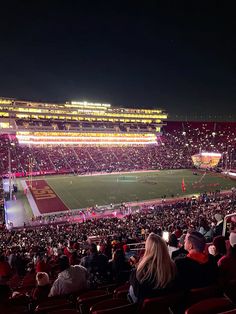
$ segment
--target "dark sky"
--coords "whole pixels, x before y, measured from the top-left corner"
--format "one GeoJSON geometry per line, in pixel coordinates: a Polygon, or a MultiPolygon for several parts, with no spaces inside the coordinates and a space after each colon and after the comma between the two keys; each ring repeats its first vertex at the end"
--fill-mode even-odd
{"type": "Polygon", "coordinates": [[[51,0],[9,1],[7,7],[1,7],[0,32],[0,95],[25,99],[54,101],[75,100],[87,100],[104,102],[119,106],[133,107],[137,106],[154,107],[162,107],[172,114],[185,113],[208,114],[214,112],[218,114],[233,114],[236,101],[236,13],[229,1],[209,1],[166,1],[161,2],[149,0],[138,2],[112,0],[108,1],[51,0]]]}

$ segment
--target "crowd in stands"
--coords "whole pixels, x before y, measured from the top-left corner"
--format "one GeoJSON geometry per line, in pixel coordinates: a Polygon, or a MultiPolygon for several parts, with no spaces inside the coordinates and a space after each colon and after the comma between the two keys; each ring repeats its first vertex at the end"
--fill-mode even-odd
{"type": "Polygon", "coordinates": [[[236,279],[236,271],[235,264],[236,258],[235,247],[236,243],[235,224],[234,220],[229,221],[231,232],[228,249],[222,236],[223,218],[226,214],[235,213],[236,200],[234,192],[224,195],[216,192],[208,194],[204,193],[197,199],[186,199],[169,203],[165,202],[142,207],[134,212],[130,212],[125,218],[111,218],[95,219],[91,217],[82,223],[73,223],[69,222],[62,224],[53,223],[35,228],[27,228],[16,230],[7,230],[3,228],[0,232],[0,280],[1,298],[7,301],[10,296],[14,299],[20,296],[36,303],[54,296],[83,292],[90,288],[96,288],[102,284],[111,284],[120,285],[129,280],[129,298],[131,302],[142,302],[145,298],[168,294],[180,289],[186,290],[210,285],[219,281],[225,286],[228,280],[236,279]],[[162,239],[164,232],[168,232],[169,238],[166,242],[162,239]],[[205,248],[207,242],[212,242],[209,248],[209,255],[205,248]],[[142,247],[146,240],[145,248],[142,247]]]}
{"type": "Polygon", "coordinates": [[[169,122],[163,128],[162,133],[157,139],[157,145],[135,146],[126,146],[112,147],[96,146],[92,147],[86,146],[56,146],[52,147],[46,146],[40,147],[20,145],[16,139],[10,139],[6,136],[0,137],[0,172],[4,173],[8,167],[9,162],[8,158],[10,149],[12,172],[18,172],[23,174],[30,171],[42,173],[46,171],[52,171],[55,173],[75,173],[82,174],[98,172],[115,172],[141,170],[172,169],[191,168],[192,164],[191,156],[201,150],[204,151],[219,152],[224,154],[220,164],[228,159],[228,168],[234,168],[236,138],[235,129],[235,123],[191,122],[169,122]]]}
{"type": "MultiPolygon", "coordinates": [[[[199,198],[189,198],[168,202],[164,201],[148,205],[143,205],[132,211],[123,206],[119,212],[126,218],[110,217],[98,219],[90,213],[76,211],[35,218],[30,227],[7,230],[3,225],[0,231],[0,300],[3,307],[9,308],[18,300],[22,300],[22,304],[32,313],[37,305],[57,296],[79,296],[88,291],[111,285],[115,287],[127,283],[126,298],[130,304],[138,304],[139,310],[147,298],[154,298],[180,292],[186,296],[191,290],[216,285],[224,290],[232,280],[236,280],[236,219],[228,220],[229,240],[222,236],[224,216],[235,212],[236,204],[235,192],[224,194],[217,192],[200,194],[199,198]]],[[[223,152],[234,154],[235,142],[234,124],[196,123],[170,123],[164,128],[156,146],[138,147],[34,147],[22,146],[15,140],[10,139],[6,136],[0,138],[0,167],[2,173],[8,166],[8,148],[10,152],[13,172],[28,172],[30,167],[35,171],[64,171],[78,173],[107,172],[136,170],[189,168],[193,165],[190,157],[200,149],[223,152]]],[[[185,306],[181,303],[181,309],[185,306]]]]}

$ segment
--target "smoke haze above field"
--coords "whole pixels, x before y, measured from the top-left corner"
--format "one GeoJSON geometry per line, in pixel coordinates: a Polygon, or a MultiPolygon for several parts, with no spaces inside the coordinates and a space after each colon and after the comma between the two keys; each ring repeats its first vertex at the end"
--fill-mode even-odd
{"type": "Polygon", "coordinates": [[[62,101],[69,100],[86,100],[110,103],[115,106],[134,107],[162,107],[173,115],[189,113],[199,115],[212,114],[233,115],[236,98],[236,75],[235,12],[228,1],[217,6],[216,2],[148,1],[142,3],[126,1],[57,1],[12,1],[1,9],[1,36],[0,65],[1,69],[0,92],[1,96],[32,100],[62,101]]]}

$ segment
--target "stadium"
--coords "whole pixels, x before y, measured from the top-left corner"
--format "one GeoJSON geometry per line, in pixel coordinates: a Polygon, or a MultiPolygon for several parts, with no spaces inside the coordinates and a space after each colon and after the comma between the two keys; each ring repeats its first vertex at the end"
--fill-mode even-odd
{"type": "Polygon", "coordinates": [[[1,173],[4,179],[5,192],[10,199],[7,203],[6,220],[15,226],[26,225],[33,219],[42,215],[99,207],[109,208],[111,203],[114,209],[122,203],[136,203],[164,198],[172,198],[187,195],[197,195],[206,191],[223,190],[229,190],[234,186],[234,182],[224,175],[208,169],[213,169],[234,168],[234,143],[229,143],[226,139],[229,134],[233,134],[235,125],[222,123],[174,122],[166,122],[167,114],[161,109],[152,110],[142,109],[112,108],[110,104],[93,103],[74,101],[61,104],[40,103],[1,98],[0,103],[1,117],[0,121],[1,129],[1,173]],[[23,210],[23,215],[15,215],[15,207],[12,201],[13,197],[23,210]],[[208,154],[201,163],[202,150],[218,156],[216,160],[208,154]],[[14,221],[16,217],[23,217],[27,214],[24,221],[14,221]],[[214,160],[213,165],[209,164],[209,160],[214,160]],[[186,187],[182,189],[182,179],[186,187]],[[196,170],[197,176],[191,175],[196,170]]]}
{"type": "MultiPolygon", "coordinates": [[[[128,290],[127,281],[133,266],[130,258],[139,259],[144,249],[144,242],[153,232],[165,238],[168,244],[169,253],[178,249],[177,244],[172,246],[170,239],[173,235],[179,243],[187,230],[194,229],[199,231],[209,247],[215,236],[227,235],[234,228],[235,222],[234,218],[236,199],[234,174],[235,164],[236,122],[190,121],[169,121],[167,112],[162,109],[129,109],[125,107],[113,107],[109,104],[76,101],[56,103],[28,101],[1,97],[0,102],[0,170],[2,178],[1,197],[1,250],[8,246],[7,254],[12,255],[17,262],[13,262],[15,269],[14,276],[4,282],[10,289],[20,292],[16,313],[24,312],[29,301],[24,294],[35,285],[35,272],[47,272],[53,281],[56,275],[57,259],[64,253],[70,260],[70,265],[76,265],[88,257],[92,245],[94,256],[105,256],[103,260],[110,259],[110,264],[106,264],[106,270],[89,270],[93,278],[91,288],[85,297],[79,297],[78,289],[58,299],[41,304],[38,300],[34,299],[33,312],[48,313],[52,310],[59,311],[56,303],[68,310],[77,306],[76,313],[89,313],[89,308],[99,301],[107,302],[105,306],[109,308],[108,300],[112,299],[118,308],[123,306],[121,313],[134,313],[137,305],[126,303],[128,290]],[[32,268],[31,258],[36,259],[32,268]],[[118,259],[115,254],[122,254],[118,259]]],[[[229,295],[235,288],[235,282],[230,282],[233,288],[228,290],[229,284],[218,287],[208,274],[195,288],[199,291],[190,290],[188,306],[202,300],[202,295],[213,297],[221,296],[222,308],[231,309],[236,295],[229,295]],[[226,293],[229,299],[223,298],[226,293]]],[[[162,305],[158,304],[160,300],[144,298],[140,312],[153,313],[159,309],[159,313],[166,313],[173,300],[169,295],[162,305]]],[[[185,295],[175,293],[176,302],[180,305],[185,295]]],[[[90,313],[95,313],[94,308],[90,313]]]]}

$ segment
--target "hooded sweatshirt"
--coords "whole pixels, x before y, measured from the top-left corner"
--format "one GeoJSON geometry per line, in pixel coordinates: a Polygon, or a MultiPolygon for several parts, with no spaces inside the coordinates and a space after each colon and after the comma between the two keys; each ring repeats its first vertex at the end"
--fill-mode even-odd
{"type": "Polygon", "coordinates": [[[53,284],[49,294],[49,298],[50,297],[58,295],[64,295],[79,291],[86,290],[88,287],[88,274],[87,269],[80,265],[74,265],[59,273],[58,277],[53,284]]]}

